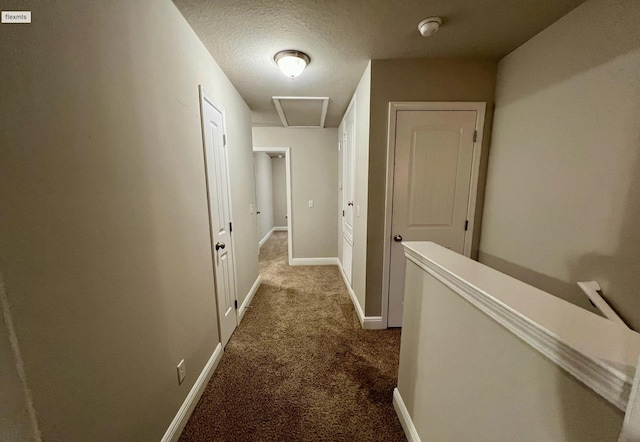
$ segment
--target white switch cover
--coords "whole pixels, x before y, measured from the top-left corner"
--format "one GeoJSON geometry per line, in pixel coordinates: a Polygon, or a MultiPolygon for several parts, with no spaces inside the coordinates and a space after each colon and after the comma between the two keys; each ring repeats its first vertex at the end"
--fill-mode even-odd
{"type": "Polygon", "coordinates": [[[314,206],[314,202],[313,200],[309,200],[308,206],[309,208],[313,208],[314,206]]]}
{"type": "Polygon", "coordinates": [[[183,382],[186,376],[186,371],[184,359],[183,358],[177,366],[178,381],[179,385],[183,382]]]}

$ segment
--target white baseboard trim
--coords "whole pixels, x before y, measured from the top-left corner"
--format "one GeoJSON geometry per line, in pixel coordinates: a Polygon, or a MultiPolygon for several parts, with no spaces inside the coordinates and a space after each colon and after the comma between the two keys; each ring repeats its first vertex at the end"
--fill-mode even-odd
{"type": "Polygon", "coordinates": [[[290,261],[289,265],[294,266],[305,266],[328,265],[337,265],[338,261],[338,257],[332,257],[328,258],[294,258],[290,261]]]}
{"type": "Polygon", "coordinates": [[[222,356],[223,352],[221,343],[218,343],[212,355],[203,369],[176,415],[161,440],[163,442],[170,442],[177,441],[187,422],[218,364],[222,356]]]}
{"type": "Polygon", "coordinates": [[[355,293],[349,283],[341,263],[339,259],[337,259],[337,265],[339,269],[345,285],[354,306],[359,321],[363,329],[387,329],[386,324],[383,323],[381,316],[365,316],[361,306],[360,305],[355,293]]]}
{"type": "Polygon", "coordinates": [[[242,321],[247,308],[250,304],[252,300],[259,288],[261,284],[261,277],[259,274],[254,283],[238,310],[238,324],[242,321]]]}
{"type": "Polygon", "coordinates": [[[381,316],[365,316],[363,320],[362,325],[363,329],[376,330],[385,329],[388,327],[384,324],[381,316]]]}
{"type": "Polygon", "coordinates": [[[273,228],[274,233],[276,231],[288,231],[288,227],[286,226],[277,226],[273,228]]]}
{"type": "Polygon", "coordinates": [[[259,247],[262,247],[266,241],[270,238],[274,231],[274,228],[272,228],[259,242],[259,247]]]}
{"type": "Polygon", "coordinates": [[[422,442],[419,436],[407,409],[397,388],[395,388],[393,392],[393,405],[399,420],[403,429],[408,442],[422,442]]]}
{"type": "Polygon", "coordinates": [[[346,288],[348,292],[355,309],[357,316],[361,326],[364,324],[364,313],[358,301],[355,293],[349,283],[341,263],[339,259],[337,265],[341,275],[346,288]]]}

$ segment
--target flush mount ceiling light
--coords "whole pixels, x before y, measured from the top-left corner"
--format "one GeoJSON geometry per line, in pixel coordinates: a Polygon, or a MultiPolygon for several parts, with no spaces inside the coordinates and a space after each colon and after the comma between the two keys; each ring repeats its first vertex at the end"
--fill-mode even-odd
{"type": "Polygon", "coordinates": [[[433,17],[429,17],[423,20],[418,24],[418,28],[420,33],[423,37],[428,37],[432,35],[438,31],[440,26],[442,23],[442,18],[435,16],[433,17]]]}
{"type": "Polygon", "coordinates": [[[295,50],[285,50],[275,53],[274,60],[284,75],[293,79],[301,74],[310,62],[310,57],[305,53],[295,50]]]}

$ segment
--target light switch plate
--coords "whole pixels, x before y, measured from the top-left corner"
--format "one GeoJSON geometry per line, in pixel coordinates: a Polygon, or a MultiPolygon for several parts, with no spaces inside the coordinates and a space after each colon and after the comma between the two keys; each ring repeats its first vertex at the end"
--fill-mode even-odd
{"type": "Polygon", "coordinates": [[[184,380],[186,376],[186,373],[185,362],[183,358],[177,366],[178,382],[179,386],[184,380]]]}
{"type": "Polygon", "coordinates": [[[309,200],[308,206],[309,208],[313,208],[314,206],[314,202],[313,200],[309,200]]]}

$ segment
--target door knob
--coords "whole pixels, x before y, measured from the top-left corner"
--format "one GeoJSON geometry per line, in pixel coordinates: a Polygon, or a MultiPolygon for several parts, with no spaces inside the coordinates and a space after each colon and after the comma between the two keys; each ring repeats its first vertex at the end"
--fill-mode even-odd
{"type": "Polygon", "coordinates": [[[353,201],[351,201],[346,204],[349,206],[353,206],[354,205],[353,201]]]}
{"type": "Polygon", "coordinates": [[[398,242],[402,242],[403,238],[400,234],[396,234],[395,236],[394,234],[394,238],[393,236],[394,241],[398,242]]]}
{"type": "Polygon", "coordinates": [[[215,244],[215,248],[217,252],[220,249],[225,249],[225,247],[226,247],[224,243],[218,242],[215,244]]]}

